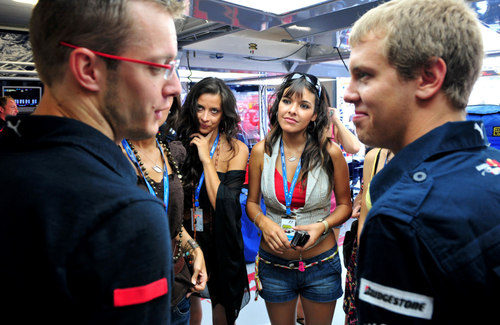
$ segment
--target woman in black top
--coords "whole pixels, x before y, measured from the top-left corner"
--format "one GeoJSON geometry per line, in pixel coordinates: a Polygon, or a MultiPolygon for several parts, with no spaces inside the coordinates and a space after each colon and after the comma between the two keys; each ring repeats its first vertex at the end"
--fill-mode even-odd
{"type": "MultiPolygon", "coordinates": [[[[222,80],[215,78],[205,78],[193,86],[186,98],[180,114],[179,125],[177,129],[179,137],[187,151],[187,158],[181,172],[185,180],[185,227],[200,245],[205,256],[209,278],[208,283],[209,295],[212,303],[214,324],[233,324],[240,310],[249,301],[249,292],[241,229],[241,208],[239,197],[244,180],[249,151],[246,145],[235,138],[239,129],[238,125],[239,119],[236,109],[236,101],[231,91],[222,80]]],[[[193,297],[192,306],[199,306],[199,302],[193,297]]]]}
{"type": "MultiPolygon", "coordinates": [[[[207,279],[207,273],[203,253],[199,246],[182,226],[184,198],[180,168],[186,156],[186,151],[179,141],[166,142],[164,131],[160,131],[156,137],[138,141],[123,140],[121,144],[123,151],[135,168],[137,173],[137,182],[139,186],[150,192],[166,204],[173,250],[172,254],[174,259],[174,283],[172,288],[171,317],[171,324],[189,324],[189,296],[192,291],[204,291],[207,279]]],[[[175,97],[170,114],[178,110],[180,99],[175,97]]],[[[162,111],[158,123],[163,123],[167,118],[168,111],[162,111]]],[[[163,125],[160,130],[166,129],[163,125]]]]}

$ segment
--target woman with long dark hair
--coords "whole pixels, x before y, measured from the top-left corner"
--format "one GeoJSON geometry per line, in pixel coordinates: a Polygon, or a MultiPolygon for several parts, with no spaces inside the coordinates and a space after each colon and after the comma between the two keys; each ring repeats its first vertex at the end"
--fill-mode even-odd
{"type": "Polygon", "coordinates": [[[265,139],[253,146],[249,168],[249,191],[247,201],[247,214],[262,231],[262,240],[256,260],[256,280],[259,294],[265,299],[269,316],[272,324],[295,324],[297,299],[300,295],[307,324],[331,324],[336,301],[342,295],[341,268],[335,237],[331,228],[344,222],[351,215],[351,205],[347,164],[339,147],[330,141],[329,127],[330,123],[328,106],[325,99],[325,90],[314,75],[295,73],[286,76],[276,93],[275,101],[270,110],[271,131],[265,139]],[[336,209],[330,214],[330,198],[333,189],[337,200],[336,209]],[[260,207],[261,194],[267,207],[265,216],[260,207]]]}
{"type": "MultiPolygon", "coordinates": [[[[241,230],[241,217],[240,192],[244,182],[249,152],[247,146],[235,138],[239,130],[239,117],[236,110],[236,101],[232,92],[222,80],[215,78],[205,78],[194,85],[188,94],[181,110],[178,131],[178,135],[187,151],[187,159],[182,170],[185,183],[185,227],[201,246],[205,257],[209,279],[207,285],[212,304],[213,324],[233,324],[240,310],[249,301],[249,293],[241,230]]],[[[200,304],[194,296],[192,302],[194,308],[200,304]]]]}

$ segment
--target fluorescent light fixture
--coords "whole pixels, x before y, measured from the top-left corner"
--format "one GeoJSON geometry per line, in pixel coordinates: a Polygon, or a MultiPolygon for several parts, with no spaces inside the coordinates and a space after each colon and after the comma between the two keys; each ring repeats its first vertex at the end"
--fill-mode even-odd
{"type": "Polygon", "coordinates": [[[280,1],[258,0],[225,0],[223,1],[246,7],[262,11],[279,15],[285,14],[289,12],[295,11],[304,8],[319,4],[329,1],[330,0],[296,0],[280,1]]]}
{"type": "Polygon", "coordinates": [[[239,82],[235,82],[234,84],[245,85],[256,85],[273,86],[277,86],[281,84],[283,80],[282,76],[277,78],[272,78],[253,80],[248,80],[239,82]]]}
{"type": "MultiPolygon", "coordinates": [[[[276,86],[280,85],[283,81],[283,76],[278,76],[280,77],[272,78],[266,78],[254,80],[248,80],[239,82],[235,82],[232,84],[247,85],[257,85],[272,86],[276,86]]],[[[319,78],[320,83],[321,82],[332,81],[335,79],[331,78],[319,78]]]]}
{"type": "MultiPolygon", "coordinates": [[[[283,80],[283,76],[271,77],[266,77],[261,74],[253,73],[244,73],[222,72],[210,71],[194,70],[182,69],[182,68],[178,70],[181,83],[182,82],[197,82],[206,77],[215,77],[226,81],[228,80],[232,80],[231,84],[248,85],[267,85],[272,86],[281,84],[283,80]],[[243,81],[236,81],[240,79],[243,81]],[[261,79],[257,78],[261,77],[261,79]]],[[[319,78],[320,82],[330,81],[335,80],[332,78],[319,78]]]]}
{"type": "Polygon", "coordinates": [[[311,31],[311,27],[306,26],[302,26],[292,25],[287,28],[300,32],[309,32],[311,31]]]}
{"type": "Polygon", "coordinates": [[[29,4],[34,6],[38,1],[39,0],[12,0],[15,2],[23,3],[25,4],[29,4]]]}
{"type": "Polygon", "coordinates": [[[258,77],[260,74],[244,73],[220,72],[209,71],[195,70],[181,69],[178,70],[181,82],[187,82],[191,81],[196,82],[206,77],[215,77],[224,80],[228,80],[248,78],[258,77]]]}

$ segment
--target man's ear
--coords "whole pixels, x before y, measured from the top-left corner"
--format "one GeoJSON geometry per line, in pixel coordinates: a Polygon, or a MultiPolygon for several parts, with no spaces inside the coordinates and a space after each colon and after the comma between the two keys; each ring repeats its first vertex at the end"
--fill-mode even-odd
{"type": "Polygon", "coordinates": [[[69,68],[77,83],[82,87],[92,92],[99,91],[101,88],[102,79],[106,77],[103,69],[105,69],[105,63],[97,58],[97,56],[89,50],[85,48],[77,48],[71,52],[69,59],[69,68]]]}
{"type": "Polygon", "coordinates": [[[429,99],[440,91],[446,75],[447,69],[446,64],[442,58],[434,57],[429,60],[429,61],[425,66],[420,69],[420,73],[417,77],[417,86],[416,95],[418,99],[423,100],[427,100],[429,99]]]}

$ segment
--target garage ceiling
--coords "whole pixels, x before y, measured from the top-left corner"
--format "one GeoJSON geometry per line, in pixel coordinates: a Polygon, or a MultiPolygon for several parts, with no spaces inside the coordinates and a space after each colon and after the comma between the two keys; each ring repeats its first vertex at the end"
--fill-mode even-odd
{"type": "MultiPolygon", "coordinates": [[[[255,73],[262,77],[278,75],[292,71],[310,72],[321,77],[349,76],[343,62],[349,55],[347,43],[347,30],[358,17],[371,8],[379,4],[383,0],[336,0],[324,1],[317,5],[280,15],[246,7],[219,0],[191,0],[184,20],[176,23],[181,61],[181,67],[192,70],[200,70],[255,73]]],[[[0,0],[0,30],[7,32],[14,31],[18,34],[27,34],[27,27],[32,6],[8,0],[0,0]]],[[[483,16],[493,15],[491,26],[498,28],[499,0],[473,1],[483,5],[476,10],[484,10],[483,16]]],[[[0,76],[5,69],[16,69],[4,65],[3,50],[0,54],[0,76]]]]}

